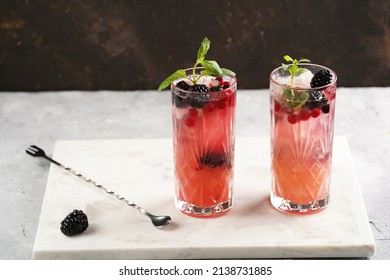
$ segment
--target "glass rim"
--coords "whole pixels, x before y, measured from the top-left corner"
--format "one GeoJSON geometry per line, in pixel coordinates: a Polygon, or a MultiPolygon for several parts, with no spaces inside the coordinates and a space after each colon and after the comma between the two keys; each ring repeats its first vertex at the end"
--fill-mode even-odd
{"type": "MultiPolygon", "coordinates": [[[[182,78],[178,79],[171,83],[171,90],[174,90],[179,91],[185,94],[189,94],[193,93],[202,94],[216,95],[220,94],[220,93],[234,88],[237,84],[237,78],[236,73],[235,75],[231,75],[215,76],[210,76],[213,77],[230,77],[232,78],[231,85],[227,88],[223,89],[219,91],[215,91],[211,92],[203,93],[196,92],[182,89],[176,86],[175,82],[179,80],[182,80],[186,78],[182,78]]],[[[186,72],[186,73],[190,70],[192,75],[193,68],[187,68],[183,70],[186,72]]],[[[205,69],[204,67],[196,67],[195,70],[197,71],[205,69]]]]}
{"type": "Polygon", "coordinates": [[[338,78],[336,72],[329,68],[325,66],[317,64],[311,63],[300,63],[297,65],[302,66],[306,66],[304,65],[310,66],[314,66],[320,68],[329,70],[334,77],[331,83],[328,84],[320,87],[313,87],[315,88],[309,87],[296,87],[283,84],[282,84],[278,82],[272,77],[274,73],[283,68],[283,66],[280,66],[276,68],[271,72],[269,76],[269,80],[273,83],[284,88],[296,90],[296,89],[303,90],[322,90],[335,84],[336,84],[338,78]]]}

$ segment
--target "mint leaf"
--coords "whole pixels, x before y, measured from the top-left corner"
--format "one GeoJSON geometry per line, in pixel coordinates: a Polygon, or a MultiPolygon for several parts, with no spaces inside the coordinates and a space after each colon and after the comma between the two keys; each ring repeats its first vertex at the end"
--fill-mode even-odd
{"type": "Polygon", "coordinates": [[[309,98],[309,92],[305,91],[296,90],[288,88],[283,88],[282,94],[284,98],[282,102],[287,106],[296,110],[300,110],[309,98]]]}
{"type": "Polygon", "coordinates": [[[200,46],[198,50],[197,57],[197,63],[201,63],[205,58],[205,56],[209,49],[211,43],[207,37],[205,37],[202,41],[200,46]]]}
{"type": "Polygon", "coordinates": [[[298,96],[297,94],[298,99],[303,103],[305,103],[309,96],[309,93],[306,91],[302,91],[298,96]]]}
{"type": "Polygon", "coordinates": [[[186,78],[186,74],[184,70],[180,69],[179,69],[163,81],[158,88],[157,91],[160,91],[164,89],[170,85],[171,83],[180,78],[186,78]]]}
{"type": "Polygon", "coordinates": [[[291,66],[283,63],[282,64],[282,69],[287,72],[289,67],[291,66]]]}
{"type": "Polygon", "coordinates": [[[299,105],[300,107],[301,103],[302,102],[296,101],[289,101],[286,103],[289,107],[294,108],[296,108],[297,109],[299,105]]]}
{"type": "Polygon", "coordinates": [[[282,57],[287,61],[291,61],[292,63],[293,59],[288,55],[286,55],[282,57]]]}
{"type": "Polygon", "coordinates": [[[222,72],[222,75],[235,76],[235,73],[234,72],[230,70],[225,68],[221,68],[222,72]]]}
{"type": "Polygon", "coordinates": [[[306,62],[310,62],[310,60],[306,59],[303,58],[303,59],[298,60],[298,63],[306,62]]]}
{"type": "Polygon", "coordinates": [[[283,88],[283,90],[282,94],[286,100],[290,100],[294,99],[295,95],[295,93],[293,89],[283,88]]]}
{"type": "Polygon", "coordinates": [[[201,63],[201,64],[205,69],[206,70],[202,72],[204,73],[208,73],[204,75],[219,76],[223,75],[222,74],[222,71],[217,62],[216,61],[208,60],[203,60],[201,63]]]}

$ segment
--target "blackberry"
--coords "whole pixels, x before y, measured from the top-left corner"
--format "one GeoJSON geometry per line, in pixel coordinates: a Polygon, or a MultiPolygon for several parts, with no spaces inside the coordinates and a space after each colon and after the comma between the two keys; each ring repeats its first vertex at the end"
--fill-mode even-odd
{"type": "Polygon", "coordinates": [[[209,90],[207,86],[203,84],[196,84],[192,86],[190,86],[189,91],[195,92],[190,94],[186,100],[188,104],[194,108],[203,108],[209,99],[210,97],[209,90]]]}
{"type": "MultiPolygon", "coordinates": [[[[187,104],[186,99],[180,96],[179,93],[174,91],[172,94],[172,104],[179,108],[185,107],[187,104]]],[[[191,87],[190,86],[187,82],[183,81],[179,81],[176,85],[176,87],[182,90],[189,91],[187,90],[191,87]]]]}
{"type": "Polygon", "coordinates": [[[227,158],[225,154],[223,153],[210,153],[210,152],[203,155],[199,158],[199,162],[201,166],[207,166],[213,168],[225,166],[229,166],[227,158]]]}
{"type": "Polygon", "coordinates": [[[178,95],[178,93],[172,92],[172,104],[174,104],[177,108],[181,108],[186,106],[187,105],[186,98],[184,98],[178,95]]]}
{"type": "Polygon", "coordinates": [[[311,101],[318,101],[325,97],[325,95],[319,90],[311,90],[309,94],[308,100],[311,101]]]}
{"type": "Polygon", "coordinates": [[[327,114],[328,112],[329,114],[330,109],[330,105],[329,104],[325,104],[321,109],[323,113],[327,114]]]}
{"type": "Polygon", "coordinates": [[[172,104],[175,104],[176,107],[181,108],[187,106],[185,105],[189,105],[195,108],[203,108],[207,101],[210,97],[209,93],[208,95],[209,90],[207,86],[203,84],[199,84],[191,85],[187,84],[185,81],[181,81],[176,84],[176,86],[183,90],[185,90],[189,92],[194,92],[196,93],[191,93],[185,98],[181,97],[180,95],[176,93],[172,93],[172,104]]]}
{"type": "Polygon", "coordinates": [[[209,91],[209,90],[207,86],[203,84],[196,84],[192,86],[191,85],[189,90],[193,92],[204,93],[210,92],[209,91]]]}
{"type": "Polygon", "coordinates": [[[79,234],[83,232],[87,229],[89,225],[88,223],[88,219],[85,213],[81,210],[74,210],[70,213],[69,213],[61,223],[61,225],[60,229],[63,234],[67,236],[71,236],[79,234]]]}
{"type": "Polygon", "coordinates": [[[216,86],[212,87],[208,90],[211,92],[217,92],[222,90],[224,89],[220,86],[216,86]]]}
{"type": "Polygon", "coordinates": [[[177,83],[176,86],[177,87],[183,90],[187,91],[189,89],[190,85],[184,81],[181,81],[177,83]]]}
{"type": "Polygon", "coordinates": [[[325,86],[331,83],[332,79],[332,75],[328,69],[322,69],[316,72],[311,80],[310,84],[312,88],[315,88],[325,86]]]}
{"type": "Polygon", "coordinates": [[[206,93],[192,93],[188,96],[187,101],[187,103],[194,108],[203,108],[207,103],[207,102],[210,98],[210,94],[206,93]]]}
{"type": "Polygon", "coordinates": [[[309,96],[307,101],[305,104],[306,107],[310,109],[316,108],[320,108],[324,105],[327,104],[328,100],[322,92],[318,90],[312,90],[309,92],[309,96]]]}

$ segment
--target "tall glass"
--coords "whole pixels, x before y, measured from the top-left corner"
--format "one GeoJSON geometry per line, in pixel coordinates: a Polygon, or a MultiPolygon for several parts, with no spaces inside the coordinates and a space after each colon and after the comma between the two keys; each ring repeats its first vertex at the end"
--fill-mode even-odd
{"type": "MultiPolygon", "coordinates": [[[[175,181],[175,202],[178,210],[190,216],[203,217],[210,217],[224,214],[232,207],[233,191],[234,155],[235,131],[235,112],[237,81],[236,76],[224,76],[219,78],[220,90],[201,93],[182,89],[177,86],[178,80],[171,84],[172,98],[173,140],[175,181]]],[[[205,84],[215,83],[216,79],[206,75],[198,82],[205,84]]],[[[192,75],[192,69],[186,69],[187,76],[192,75]]],[[[197,69],[198,74],[203,69],[197,69]]]]}
{"type": "MultiPolygon", "coordinates": [[[[270,75],[271,125],[271,158],[272,162],[271,171],[272,182],[271,193],[271,204],[280,211],[297,214],[304,214],[315,213],[327,207],[329,200],[331,176],[332,154],[336,89],[337,76],[333,71],[323,66],[311,64],[300,64],[299,66],[308,70],[314,74],[322,69],[329,70],[332,76],[331,82],[325,86],[313,88],[301,81],[300,77],[296,77],[296,84],[292,86],[285,82],[290,74],[281,67],[274,70],[270,75]]],[[[304,74],[313,75],[308,72],[304,74]]]]}

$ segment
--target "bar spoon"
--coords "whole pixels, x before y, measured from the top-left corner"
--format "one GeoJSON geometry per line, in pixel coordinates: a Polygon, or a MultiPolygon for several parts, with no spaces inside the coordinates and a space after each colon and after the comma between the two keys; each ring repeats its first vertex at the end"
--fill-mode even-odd
{"type": "Polygon", "coordinates": [[[163,228],[171,222],[171,217],[164,215],[154,215],[150,213],[144,209],[131,202],[122,196],[107,188],[97,183],[91,179],[86,177],[80,173],[70,168],[65,166],[51,158],[47,156],[44,150],[40,148],[35,145],[32,145],[26,149],[26,153],[34,157],[41,157],[66,170],[70,172],[76,176],[93,185],[98,188],[115,197],[119,200],[125,202],[129,206],[136,209],[142,214],[150,218],[151,221],[156,228],[163,228]]]}

